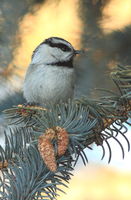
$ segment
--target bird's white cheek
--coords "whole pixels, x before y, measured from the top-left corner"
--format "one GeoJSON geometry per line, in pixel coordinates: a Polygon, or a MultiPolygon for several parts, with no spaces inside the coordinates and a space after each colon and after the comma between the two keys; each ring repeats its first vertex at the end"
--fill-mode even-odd
{"type": "Polygon", "coordinates": [[[58,52],[57,51],[56,57],[59,58],[60,61],[67,61],[73,56],[71,54],[66,52],[60,52],[62,51],[58,52]]]}
{"type": "Polygon", "coordinates": [[[72,55],[71,53],[68,53],[64,54],[64,60],[71,60],[69,59],[73,56],[72,55]]]}
{"type": "Polygon", "coordinates": [[[55,48],[50,49],[52,48],[48,48],[46,52],[46,57],[48,57],[48,61],[53,61],[53,62],[58,59],[58,58],[60,55],[58,51],[56,50],[55,49],[55,48]]]}

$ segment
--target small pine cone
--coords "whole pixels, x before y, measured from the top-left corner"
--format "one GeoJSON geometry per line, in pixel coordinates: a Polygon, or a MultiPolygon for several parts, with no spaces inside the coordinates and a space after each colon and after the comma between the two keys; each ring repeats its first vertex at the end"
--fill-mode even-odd
{"type": "Polygon", "coordinates": [[[50,141],[54,139],[56,135],[55,130],[54,130],[50,128],[48,128],[45,132],[45,138],[49,139],[50,141]]]}
{"type": "Polygon", "coordinates": [[[7,168],[8,167],[8,163],[6,159],[4,162],[0,162],[0,169],[7,168]]]}
{"type": "Polygon", "coordinates": [[[69,138],[68,133],[65,129],[58,126],[56,128],[57,135],[58,145],[58,155],[60,156],[64,155],[65,151],[66,152],[69,142],[69,138]]]}
{"type": "Polygon", "coordinates": [[[56,161],[54,149],[52,144],[48,138],[47,138],[45,134],[41,135],[38,139],[38,149],[42,158],[44,161],[46,165],[49,169],[51,171],[55,172],[57,170],[57,166],[56,161]]]}

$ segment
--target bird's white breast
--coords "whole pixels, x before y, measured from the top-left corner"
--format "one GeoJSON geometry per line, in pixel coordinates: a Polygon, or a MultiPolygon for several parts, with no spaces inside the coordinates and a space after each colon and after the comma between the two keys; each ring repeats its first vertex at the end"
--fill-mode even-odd
{"type": "Polygon", "coordinates": [[[67,101],[68,98],[72,98],[74,89],[74,69],[72,68],[63,67],[57,66],[41,65],[37,66],[33,65],[33,70],[31,65],[29,68],[25,79],[23,91],[24,89],[24,95],[28,102],[32,102],[41,103],[41,104],[50,102],[53,103],[57,103],[60,101],[67,101]]]}

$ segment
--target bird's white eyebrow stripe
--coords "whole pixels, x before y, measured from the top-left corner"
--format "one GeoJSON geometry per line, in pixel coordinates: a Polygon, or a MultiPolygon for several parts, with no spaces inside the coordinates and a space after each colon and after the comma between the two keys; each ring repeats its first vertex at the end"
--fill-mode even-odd
{"type": "Polygon", "coordinates": [[[59,43],[51,43],[49,44],[51,47],[55,47],[56,49],[56,47],[62,49],[63,47],[67,49],[69,50],[67,51],[71,51],[71,48],[66,45],[67,44],[59,43]]]}
{"type": "Polygon", "coordinates": [[[69,46],[66,44],[64,43],[67,43],[64,39],[59,39],[59,40],[58,42],[58,38],[54,38],[54,41],[50,40],[46,39],[48,40],[44,40],[46,41],[42,43],[44,43],[47,44],[52,47],[57,48],[58,48],[62,49],[63,47],[67,49],[67,51],[71,51],[70,44],[70,42],[69,44],[68,42],[69,46]]]}

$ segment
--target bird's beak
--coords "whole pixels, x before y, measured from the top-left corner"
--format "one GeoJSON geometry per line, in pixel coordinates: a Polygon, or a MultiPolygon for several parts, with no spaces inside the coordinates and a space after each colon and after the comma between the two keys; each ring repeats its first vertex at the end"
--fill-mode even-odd
{"type": "Polygon", "coordinates": [[[74,54],[76,55],[77,54],[81,54],[83,52],[80,50],[74,50],[74,54]]]}

